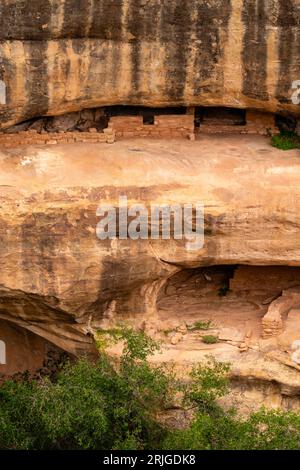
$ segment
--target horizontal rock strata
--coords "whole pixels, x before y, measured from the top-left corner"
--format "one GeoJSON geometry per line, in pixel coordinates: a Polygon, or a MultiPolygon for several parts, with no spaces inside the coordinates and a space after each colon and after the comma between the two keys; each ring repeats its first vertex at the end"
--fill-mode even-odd
{"type": "Polygon", "coordinates": [[[272,112],[281,111],[299,114],[299,105],[292,103],[292,83],[300,78],[300,6],[298,0],[171,0],[165,3],[158,0],[99,0],[95,1],[55,0],[3,0],[0,9],[0,78],[6,86],[6,104],[0,104],[0,127],[4,128],[36,116],[61,114],[81,109],[106,105],[123,104],[154,106],[199,105],[253,108],[272,112]]]}
{"type": "Polygon", "coordinates": [[[264,138],[238,137],[218,139],[204,137],[198,142],[178,141],[174,142],[133,140],[118,142],[113,145],[81,144],[34,147],[2,151],[0,155],[0,195],[1,199],[0,250],[1,270],[0,279],[6,307],[0,310],[3,319],[21,322],[23,326],[38,327],[43,336],[46,330],[62,349],[76,352],[78,335],[96,329],[105,318],[136,315],[140,318],[157,319],[156,302],[158,292],[166,280],[180,269],[223,264],[280,265],[300,266],[300,188],[300,174],[299,151],[289,151],[289,157],[266,144],[264,138]],[[117,209],[120,195],[127,195],[129,205],[142,202],[149,208],[151,204],[192,203],[203,202],[205,207],[205,243],[202,249],[189,252],[187,240],[99,240],[96,236],[96,227],[100,219],[95,213],[100,204],[112,204],[117,209]],[[63,324],[70,321],[73,325],[69,334],[63,324]]]}

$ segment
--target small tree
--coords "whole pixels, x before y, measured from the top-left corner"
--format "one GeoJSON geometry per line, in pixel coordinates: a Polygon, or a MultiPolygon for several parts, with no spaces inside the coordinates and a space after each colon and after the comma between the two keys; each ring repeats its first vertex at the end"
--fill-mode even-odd
{"type": "Polygon", "coordinates": [[[185,396],[186,394],[185,400],[193,406],[196,406],[199,412],[213,413],[220,410],[220,408],[217,404],[217,399],[226,395],[229,390],[229,383],[228,374],[231,366],[227,363],[222,363],[218,362],[212,357],[208,359],[206,364],[200,364],[194,367],[190,375],[191,381],[186,389],[185,396]]]}
{"type": "Polygon", "coordinates": [[[102,351],[97,363],[93,364],[83,358],[74,364],[67,363],[52,382],[48,377],[35,382],[29,379],[19,383],[12,380],[5,382],[0,388],[0,448],[29,449],[133,449],[157,446],[167,431],[156,420],[156,412],[162,409],[168,401],[172,389],[170,385],[171,375],[167,374],[165,368],[150,366],[146,358],[158,348],[157,344],[143,334],[129,329],[114,331],[114,337],[124,340],[124,348],[119,367],[102,351]]]}

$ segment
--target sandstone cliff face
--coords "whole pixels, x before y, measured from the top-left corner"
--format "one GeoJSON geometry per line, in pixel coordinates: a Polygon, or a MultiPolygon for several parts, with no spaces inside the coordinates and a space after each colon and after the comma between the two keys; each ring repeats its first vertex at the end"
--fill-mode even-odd
{"type": "Polygon", "coordinates": [[[0,8],[0,77],[7,85],[7,104],[0,106],[0,129],[34,116],[59,114],[84,108],[118,104],[157,106],[192,105],[211,105],[255,108],[274,112],[283,110],[299,114],[299,106],[291,104],[292,82],[300,79],[300,0],[171,0],[164,2],[157,0],[2,0],[0,8]]]}
{"type": "Polygon", "coordinates": [[[153,359],[159,361],[173,361],[183,369],[213,353],[217,359],[231,362],[233,376],[238,383],[245,382],[241,396],[237,384],[233,399],[243,404],[242,409],[263,402],[272,406],[299,407],[299,365],[291,362],[292,344],[300,340],[300,310],[294,309],[285,321],[287,327],[278,338],[262,339],[262,320],[270,303],[282,290],[300,284],[300,207],[300,174],[299,151],[282,152],[271,147],[263,138],[235,136],[219,138],[202,136],[200,141],[126,140],[113,144],[78,144],[26,147],[0,151],[0,339],[7,340],[7,365],[0,365],[0,374],[16,370],[24,350],[39,344],[40,355],[29,361],[32,365],[42,363],[44,344],[48,342],[73,355],[96,355],[96,349],[92,338],[99,328],[108,328],[124,321],[164,341],[163,354],[153,359]],[[205,206],[205,243],[202,249],[188,252],[185,240],[100,240],[96,237],[97,209],[100,204],[109,203],[118,208],[120,195],[127,195],[129,204],[195,203],[201,201],[205,206]],[[187,331],[187,325],[199,321],[213,321],[213,330],[209,333],[219,335],[221,341],[213,349],[205,348],[201,340],[201,332],[187,331]],[[218,292],[224,289],[223,268],[219,272],[215,265],[240,265],[259,265],[249,274],[248,267],[238,269],[231,283],[231,293],[221,302],[218,292]],[[12,344],[11,328],[23,332],[23,338],[34,338],[30,344],[12,344]],[[263,265],[276,267],[259,271],[263,265]],[[291,272],[287,266],[296,266],[291,272]],[[274,390],[269,394],[271,383],[274,390]]]}
{"type": "Polygon", "coordinates": [[[266,145],[258,138],[256,143],[241,137],[219,140],[205,138],[194,143],[176,141],[175,146],[163,141],[125,141],[112,145],[84,144],[32,147],[0,152],[0,195],[1,199],[0,250],[1,269],[0,273],[1,299],[0,318],[15,322],[46,338],[65,350],[75,353],[88,349],[89,338],[85,334],[96,329],[104,319],[129,316],[144,320],[158,321],[156,305],[158,291],[172,274],[183,268],[225,264],[282,265],[300,266],[300,241],[299,237],[300,217],[300,174],[299,151],[290,151],[288,162],[285,154],[266,145]],[[201,202],[205,203],[206,236],[204,248],[188,252],[185,240],[98,240],[95,231],[99,219],[96,215],[97,206],[107,202],[118,208],[120,194],[128,195],[129,205],[139,202],[146,204],[201,202]]]}

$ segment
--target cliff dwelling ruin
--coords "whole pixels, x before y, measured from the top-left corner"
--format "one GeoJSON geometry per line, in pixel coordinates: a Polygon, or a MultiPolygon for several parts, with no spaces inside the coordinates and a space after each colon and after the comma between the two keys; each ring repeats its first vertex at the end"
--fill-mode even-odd
{"type": "MultiPolygon", "coordinates": [[[[294,82],[300,79],[300,6],[297,0],[264,2],[178,0],[138,2],[88,2],[79,14],[67,0],[58,8],[55,2],[9,0],[0,7],[0,359],[0,379],[20,373],[41,374],[55,366],[62,356],[97,358],[96,332],[126,323],[162,342],[163,353],[153,361],[174,361],[181,371],[204,359],[208,353],[231,364],[235,400],[249,409],[267,401],[273,407],[300,408],[300,147],[283,152],[270,144],[274,135],[300,135],[300,108],[292,99],[294,82]],[[205,209],[205,243],[203,249],[191,253],[183,240],[97,240],[97,209],[101,201],[116,207],[121,194],[134,204],[204,203],[205,209]]],[[[118,354],[118,346],[110,352],[118,354]]]]}
{"type": "Polygon", "coordinates": [[[288,130],[295,130],[297,123],[292,117],[259,111],[234,108],[218,107],[190,107],[158,108],[131,106],[113,106],[104,108],[86,109],[80,112],[51,117],[37,117],[0,131],[0,142],[4,148],[12,148],[24,144],[47,144],[84,142],[99,143],[114,143],[117,139],[128,138],[158,138],[173,139],[180,138],[194,140],[205,134],[223,134],[264,135],[269,136],[277,134],[283,127],[288,130]]]}

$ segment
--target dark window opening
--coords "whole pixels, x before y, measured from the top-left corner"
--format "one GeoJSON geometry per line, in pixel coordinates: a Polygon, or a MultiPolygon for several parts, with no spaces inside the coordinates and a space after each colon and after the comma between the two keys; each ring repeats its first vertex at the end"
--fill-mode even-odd
{"type": "Polygon", "coordinates": [[[184,115],[188,112],[186,107],[173,107],[157,108],[153,108],[138,106],[126,106],[120,105],[116,106],[105,107],[104,112],[108,120],[110,117],[121,116],[143,116],[143,125],[154,125],[155,116],[164,115],[184,115]]]}
{"type": "Polygon", "coordinates": [[[30,129],[40,132],[44,131],[48,132],[71,131],[77,131],[86,132],[90,128],[96,128],[98,132],[102,131],[107,128],[111,117],[142,116],[144,125],[154,125],[155,116],[164,115],[183,115],[187,114],[187,107],[171,107],[155,108],[139,106],[116,105],[96,108],[85,109],[78,111],[57,116],[38,116],[19,123],[4,131],[7,133],[12,133],[22,131],[26,131],[30,129]]]}
{"type": "Polygon", "coordinates": [[[275,117],[275,124],[280,131],[281,133],[290,132],[295,132],[295,131],[297,127],[297,120],[294,116],[288,115],[282,115],[276,114],[275,117]]]}
{"type": "Polygon", "coordinates": [[[146,125],[154,125],[155,118],[154,114],[150,113],[148,113],[143,115],[143,124],[146,125]]]}
{"type": "Polygon", "coordinates": [[[246,110],[237,108],[215,107],[195,107],[195,127],[200,128],[202,124],[206,124],[220,126],[220,125],[233,126],[245,126],[247,122],[246,121],[246,110]]]}
{"type": "Polygon", "coordinates": [[[109,117],[118,116],[144,116],[147,120],[147,116],[168,115],[184,115],[188,112],[186,107],[172,107],[154,108],[139,106],[115,105],[117,106],[108,106],[104,108],[105,115],[109,117]]]}

